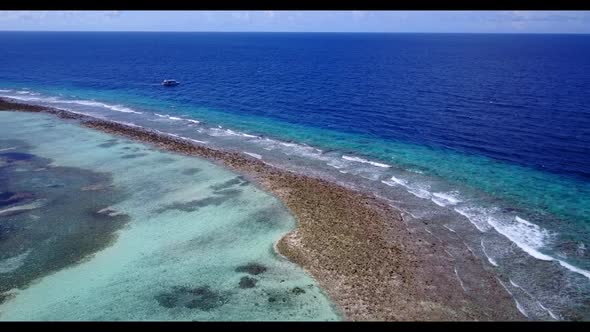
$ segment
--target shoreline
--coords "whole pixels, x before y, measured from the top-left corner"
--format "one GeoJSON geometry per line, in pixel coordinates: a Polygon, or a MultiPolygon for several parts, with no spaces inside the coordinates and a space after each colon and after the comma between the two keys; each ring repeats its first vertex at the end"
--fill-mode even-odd
{"type": "Polygon", "coordinates": [[[466,253],[461,259],[469,260],[469,272],[480,283],[476,285],[468,284],[467,289],[451,263],[455,259],[445,255],[436,239],[420,230],[407,226],[398,210],[373,194],[352,189],[324,180],[283,170],[239,153],[214,149],[140,127],[135,127],[54,108],[13,102],[0,98],[0,111],[16,111],[49,113],[64,119],[79,120],[82,126],[150,144],[162,149],[205,159],[241,174],[264,190],[273,194],[286,206],[297,222],[296,228],[285,235],[273,246],[278,253],[304,268],[317,282],[338,309],[344,320],[523,320],[527,319],[519,313],[513,300],[493,274],[483,269],[480,259],[466,253]]]}

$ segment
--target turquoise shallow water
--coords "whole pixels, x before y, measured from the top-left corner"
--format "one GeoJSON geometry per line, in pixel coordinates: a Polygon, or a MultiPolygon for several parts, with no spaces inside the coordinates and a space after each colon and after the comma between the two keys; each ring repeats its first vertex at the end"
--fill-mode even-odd
{"type": "Polygon", "coordinates": [[[3,186],[28,192],[27,201],[5,200],[0,213],[3,251],[0,255],[0,275],[4,302],[0,306],[0,320],[338,320],[338,314],[311,277],[300,268],[275,254],[273,243],[296,225],[279,201],[236,175],[206,161],[155,150],[147,146],[80,127],[46,115],[1,112],[0,117],[0,156],[3,161],[0,172],[12,175],[3,186]],[[54,255],[52,267],[42,265],[43,258],[59,250],[60,255],[54,255]],[[78,199],[65,197],[63,193],[77,193],[78,199]],[[47,230],[49,226],[60,227],[60,232],[47,230]],[[78,235],[75,240],[60,234],[78,235]],[[49,172],[44,176],[34,176],[36,172],[49,172]],[[59,195],[52,193],[51,188],[61,191],[59,195]],[[89,227],[76,228],[82,222],[89,227]],[[80,252],[87,252],[83,257],[75,256],[80,252]],[[17,235],[20,241],[9,241],[17,235]],[[104,242],[91,242],[98,237],[104,242]]]}

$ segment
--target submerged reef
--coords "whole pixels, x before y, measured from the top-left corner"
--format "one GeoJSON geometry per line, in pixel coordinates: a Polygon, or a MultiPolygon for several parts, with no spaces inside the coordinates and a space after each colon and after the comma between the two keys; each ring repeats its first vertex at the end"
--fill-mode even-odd
{"type": "Polygon", "coordinates": [[[0,149],[15,148],[7,152],[0,153],[0,234],[0,293],[16,288],[23,288],[35,279],[83,261],[87,257],[109,245],[116,237],[116,232],[131,219],[125,213],[105,213],[104,209],[125,198],[125,194],[113,186],[111,175],[72,167],[52,166],[52,160],[33,155],[25,142],[12,140],[0,140],[0,149]]]}
{"type": "Polygon", "coordinates": [[[248,263],[248,264],[241,266],[238,267],[234,270],[237,272],[242,272],[247,273],[253,275],[258,275],[267,271],[267,267],[261,264],[255,263],[248,263]]]}
{"type": "Polygon", "coordinates": [[[174,286],[170,292],[166,292],[156,295],[155,299],[158,301],[159,305],[166,308],[183,307],[191,309],[196,309],[205,311],[209,311],[223,305],[227,302],[228,298],[222,294],[213,290],[208,286],[201,286],[193,288],[185,286],[174,286]]]}

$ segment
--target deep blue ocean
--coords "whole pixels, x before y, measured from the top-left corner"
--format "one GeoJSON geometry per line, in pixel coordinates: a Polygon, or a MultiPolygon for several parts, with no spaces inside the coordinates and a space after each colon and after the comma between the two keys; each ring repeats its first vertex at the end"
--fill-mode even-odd
{"type": "MultiPolygon", "coordinates": [[[[495,231],[531,257],[563,269],[569,278],[566,285],[548,281],[530,286],[528,292],[552,305],[552,315],[573,319],[589,319],[590,240],[590,35],[462,34],[227,33],[106,33],[0,32],[0,95],[36,102],[77,101],[78,107],[110,104],[107,111],[131,118],[157,114],[172,118],[195,119],[213,128],[223,127],[253,137],[264,137],[320,149],[324,155],[343,157],[343,161],[365,166],[378,165],[368,178],[376,184],[407,188],[413,195],[466,216],[481,233],[495,231]],[[162,79],[179,79],[179,87],[162,87],[162,79]],[[567,294],[552,297],[546,288],[567,289],[567,294]],[[491,216],[491,210],[503,212],[505,217],[491,216]],[[427,183],[411,176],[429,177],[427,183]]],[[[506,244],[501,244],[495,258],[487,258],[497,266],[506,244]]],[[[523,270],[522,261],[518,267],[506,263],[506,271],[523,270]]],[[[343,173],[346,165],[327,163],[343,173]]],[[[532,317],[535,309],[520,302],[532,317]]]]}

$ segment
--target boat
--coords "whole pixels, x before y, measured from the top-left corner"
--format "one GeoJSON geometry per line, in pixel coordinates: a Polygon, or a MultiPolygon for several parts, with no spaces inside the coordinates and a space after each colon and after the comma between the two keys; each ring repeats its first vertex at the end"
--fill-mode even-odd
{"type": "Polygon", "coordinates": [[[165,79],[162,83],[163,86],[175,86],[181,83],[177,81],[172,79],[165,79]]]}

